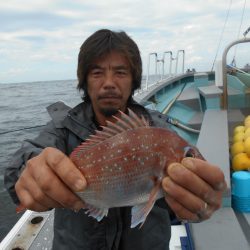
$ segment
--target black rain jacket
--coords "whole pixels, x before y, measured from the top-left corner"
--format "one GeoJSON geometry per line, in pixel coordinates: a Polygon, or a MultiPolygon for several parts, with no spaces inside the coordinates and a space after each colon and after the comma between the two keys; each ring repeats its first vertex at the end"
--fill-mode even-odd
{"type": "MultiPolygon", "coordinates": [[[[133,229],[130,228],[131,214],[131,207],[113,208],[109,210],[108,216],[103,219],[99,222],[87,216],[82,209],[77,213],[68,209],[55,209],[53,248],[55,250],[81,250],[163,250],[169,249],[169,242],[171,234],[171,227],[169,213],[169,209],[164,199],[160,199],[155,204],[144,224],[141,228],[137,227],[133,229]]],[[[17,205],[19,202],[14,187],[17,180],[26,164],[29,159],[37,155],[46,147],[54,147],[69,155],[75,147],[81,143],[92,134],[97,128],[94,122],[94,115],[91,104],[85,103],[81,103],[72,109],[60,101],[48,107],[47,109],[52,119],[46,126],[44,130],[33,140],[26,140],[20,149],[16,152],[10,165],[6,170],[5,175],[5,185],[13,200],[17,205]]],[[[133,102],[129,107],[137,114],[146,116],[152,126],[161,127],[168,127],[165,116],[156,111],[150,111],[138,104],[133,102]]]]}

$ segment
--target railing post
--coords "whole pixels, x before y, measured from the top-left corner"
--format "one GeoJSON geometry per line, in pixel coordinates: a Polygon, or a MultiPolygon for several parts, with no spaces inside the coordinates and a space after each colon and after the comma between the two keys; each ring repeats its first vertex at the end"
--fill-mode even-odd
{"type": "Polygon", "coordinates": [[[244,38],[234,41],[228,45],[225,49],[223,53],[222,59],[222,63],[223,83],[223,90],[222,103],[223,109],[227,110],[228,108],[228,99],[227,82],[227,63],[226,58],[227,60],[227,54],[231,47],[237,44],[241,43],[250,42],[250,38],[248,38],[244,37],[244,38]]]}
{"type": "Polygon", "coordinates": [[[172,51],[166,51],[165,53],[164,51],[163,58],[164,62],[165,60],[165,56],[166,54],[170,54],[169,67],[169,75],[173,74],[172,73],[172,62],[173,58],[172,55],[172,51]]]}
{"type": "Polygon", "coordinates": [[[155,75],[157,72],[157,53],[155,52],[151,53],[149,53],[148,58],[147,70],[146,85],[146,91],[148,89],[148,85],[149,75],[150,63],[150,59],[151,55],[155,55],[155,68],[156,66],[155,71],[155,75]]]}
{"type": "Polygon", "coordinates": [[[182,51],[183,55],[182,60],[183,58],[182,63],[182,73],[184,73],[184,63],[185,51],[183,50],[178,50],[177,53],[176,59],[176,63],[175,74],[177,74],[178,61],[179,53],[181,53],[182,51]]]}
{"type": "MultiPolygon", "coordinates": [[[[163,70],[164,66],[164,59],[157,59],[157,63],[162,63],[162,71],[160,76],[160,80],[164,79],[163,78],[163,72],[164,68],[163,70]]],[[[157,73],[156,72],[156,74],[157,74],[157,73]]]]}

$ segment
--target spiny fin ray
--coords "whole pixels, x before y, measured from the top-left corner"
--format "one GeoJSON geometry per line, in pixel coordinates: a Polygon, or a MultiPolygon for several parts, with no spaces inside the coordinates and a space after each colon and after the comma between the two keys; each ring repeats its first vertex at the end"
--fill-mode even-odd
{"type": "Polygon", "coordinates": [[[128,130],[135,129],[139,127],[149,127],[149,124],[143,116],[141,118],[130,109],[128,109],[129,114],[128,115],[124,113],[121,111],[119,111],[120,115],[120,118],[114,116],[116,122],[107,121],[107,126],[102,126],[103,131],[97,130],[96,130],[94,135],[92,135],[76,149],[74,155],[78,154],[80,152],[87,150],[96,145],[116,135],[128,130]]]}

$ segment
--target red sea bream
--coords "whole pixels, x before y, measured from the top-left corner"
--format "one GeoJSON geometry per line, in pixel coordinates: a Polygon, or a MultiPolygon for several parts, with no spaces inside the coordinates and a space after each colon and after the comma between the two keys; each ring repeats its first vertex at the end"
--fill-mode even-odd
{"type": "Polygon", "coordinates": [[[202,158],[198,150],[189,144],[174,132],[168,129],[162,128],[150,127],[144,117],[140,118],[129,109],[129,116],[121,112],[121,116],[116,123],[107,122],[107,126],[104,126],[102,131],[98,131],[87,140],[75,149],[70,156],[75,165],[78,167],[85,177],[87,182],[87,188],[82,192],[76,193],[86,204],[86,213],[95,218],[99,221],[108,214],[108,209],[114,207],[132,206],[131,217],[131,227],[133,228],[141,223],[143,224],[157,199],[163,197],[163,191],[161,187],[162,178],[166,175],[166,167],[173,162],[180,162],[185,156],[190,156],[202,158]]]}

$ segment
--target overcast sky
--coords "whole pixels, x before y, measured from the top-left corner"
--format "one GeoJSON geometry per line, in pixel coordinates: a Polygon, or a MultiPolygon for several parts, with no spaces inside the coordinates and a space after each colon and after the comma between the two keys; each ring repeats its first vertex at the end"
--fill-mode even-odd
{"type": "MultiPolygon", "coordinates": [[[[243,33],[250,25],[250,0],[246,1],[245,10],[240,31],[239,29],[245,0],[142,0],[100,0],[96,1],[82,0],[65,1],[61,0],[36,0],[32,1],[6,0],[0,2],[0,83],[72,79],[76,79],[77,58],[80,46],[89,35],[101,28],[108,28],[114,30],[124,30],[135,40],[140,49],[143,62],[144,73],[146,73],[148,53],[157,52],[160,60],[163,52],[171,50],[174,57],[178,50],[185,50],[185,69],[194,68],[198,71],[207,71],[211,69],[221,37],[222,36],[218,57],[220,60],[225,45],[238,38],[238,32],[241,38],[243,33]],[[231,3],[228,19],[223,35],[222,33],[230,3],[231,3]]],[[[250,43],[236,47],[236,62],[239,67],[243,66],[250,61],[250,43]]],[[[233,59],[234,48],[228,58],[228,63],[233,59]]]]}

